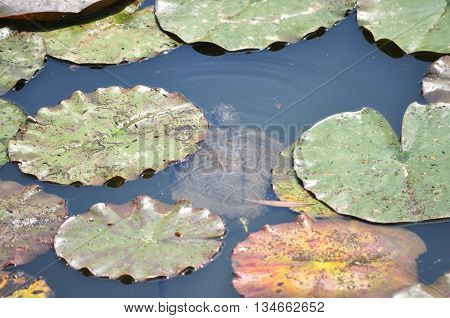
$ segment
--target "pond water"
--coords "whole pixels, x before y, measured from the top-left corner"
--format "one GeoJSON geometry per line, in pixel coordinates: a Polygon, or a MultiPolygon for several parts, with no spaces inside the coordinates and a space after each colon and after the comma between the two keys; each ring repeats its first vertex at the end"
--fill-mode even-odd
{"type": "MultiPolygon", "coordinates": [[[[118,86],[131,87],[138,84],[180,92],[205,111],[208,118],[215,106],[222,103],[232,105],[239,112],[241,124],[284,128],[279,140],[286,146],[298,138],[299,134],[316,122],[337,112],[354,111],[366,106],[379,110],[399,135],[403,113],[412,101],[424,102],[421,92],[421,81],[430,63],[408,56],[392,56],[380,50],[366,39],[357,24],[355,13],[350,13],[344,20],[319,37],[284,46],[275,44],[271,50],[223,54],[219,49],[207,45],[191,46],[185,45],[167,54],[142,62],[105,68],[73,67],[69,64],[49,58],[44,69],[20,90],[9,93],[4,97],[21,105],[28,114],[32,115],[42,106],[54,106],[77,90],[90,92],[99,87],[118,86]]],[[[56,297],[240,297],[230,284],[233,277],[230,260],[233,247],[248,236],[237,219],[226,219],[227,233],[222,250],[208,266],[191,274],[168,280],[158,280],[136,283],[95,278],[74,270],[58,259],[53,250],[18,268],[31,275],[43,277],[55,292],[56,297]]],[[[92,205],[99,202],[124,203],[139,195],[145,194],[172,204],[171,189],[173,166],[151,178],[127,182],[119,188],[62,186],[44,183],[21,173],[16,164],[10,163],[0,168],[0,179],[13,180],[25,185],[39,184],[47,191],[67,199],[71,215],[83,213],[92,205]]],[[[450,220],[402,226],[416,233],[425,241],[428,251],[418,259],[419,277],[424,282],[431,282],[450,269],[450,220]]],[[[292,221],[297,215],[286,208],[265,207],[260,216],[250,221],[249,232],[256,231],[266,224],[277,224],[292,221]]],[[[271,189],[266,198],[276,200],[271,189]]],[[[147,6],[154,1],[146,1],[147,6]]]]}

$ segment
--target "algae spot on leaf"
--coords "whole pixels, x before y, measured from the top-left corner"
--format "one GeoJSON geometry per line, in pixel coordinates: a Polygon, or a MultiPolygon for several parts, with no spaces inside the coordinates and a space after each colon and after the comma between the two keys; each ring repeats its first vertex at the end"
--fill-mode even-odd
{"type": "Polygon", "coordinates": [[[434,103],[435,102],[443,102],[450,103],[450,56],[444,56],[432,64],[429,68],[422,82],[422,87],[423,93],[428,102],[434,103]]]}
{"type": "Polygon", "coordinates": [[[7,148],[9,140],[17,133],[19,129],[25,122],[27,117],[25,113],[16,105],[6,100],[0,99],[0,167],[9,161],[7,153],[7,148]]]}
{"type": "Polygon", "coordinates": [[[0,271],[0,298],[49,298],[53,297],[53,292],[43,279],[35,279],[26,274],[22,272],[12,272],[14,273],[0,271]]]}
{"type": "Polygon", "coordinates": [[[154,200],[147,196],[141,196],[124,205],[113,205],[101,203],[93,206],[87,213],[68,219],[61,227],[55,239],[55,249],[58,256],[64,259],[74,268],[78,270],[86,268],[95,276],[116,279],[125,276],[130,276],[137,281],[142,281],[158,277],[172,277],[182,274],[186,268],[198,269],[208,264],[219,251],[222,245],[221,239],[225,232],[225,226],[221,218],[206,209],[195,209],[188,201],[180,201],[176,205],[170,206],[154,200]]]}

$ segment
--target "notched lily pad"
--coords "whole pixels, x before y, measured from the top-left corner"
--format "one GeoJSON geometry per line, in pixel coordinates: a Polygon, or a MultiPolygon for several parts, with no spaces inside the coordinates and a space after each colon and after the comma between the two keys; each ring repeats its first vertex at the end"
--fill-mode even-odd
{"type": "Polygon", "coordinates": [[[450,273],[447,273],[442,276],[434,283],[430,285],[426,285],[421,283],[417,283],[401,290],[397,292],[392,296],[395,298],[450,298],[450,273]]]}
{"type": "Polygon", "coordinates": [[[202,0],[198,1],[190,0],[156,0],[156,14],[162,29],[175,34],[187,43],[204,42],[211,42],[222,47],[227,50],[232,51],[247,49],[263,49],[275,42],[294,42],[299,40],[323,26],[330,27],[345,16],[346,11],[354,7],[355,0],[324,1],[310,0],[287,0],[281,1],[271,0],[267,1],[257,0],[202,0]]]}
{"type": "Polygon", "coordinates": [[[61,102],[58,106],[51,108],[42,108],[36,115],[33,120],[29,120],[9,144],[9,156],[12,161],[18,161],[21,170],[26,173],[35,175],[41,180],[64,184],[72,184],[78,182],[91,185],[100,185],[116,177],[120,177],[126,180],[137,178],[146,170],[160,171],[173,162],[180,161],[197,150],[197,145],[203,138],[208,126],[206,119],[202,111],[180,94],[167,92],[159,88],[154,89],[142,86],[137,86],[131,89],[126,89],[117,87],[103,88],[89,94],[85,94],[79,91],[75,92],[70,99],[61,102]]]}
{"type": "Polygon", "coordinates": [[[360,111],[337,114],[322,120],[302,135],[294,153],[295,167],[298,176],[303,180],[305,188],[315,194],[316,198],[322,201],[339,213],[353,216],[373,222],[385,223],[406,222],[415,222],[450,217],[449,186],[450,169],[449,163],[450,135],[450,104],[440,103],[425,105],[412,103],[404,114],[401,143],[383,116],[374,110],[365,108],[360,111]]]}
{"type": "Polygon", "coordinates": [[[41,188],[36,185],[26,186],[26,187],[14,182],[4,181],[0,181],[0,269],[10,265],[21,265],[29,262],[37,256],[46,252],[53,246],[53,238],[59,227],[65,220],[68,214],[66,202],[62,198],[43,192],[41,188]]]}
{"type": "Polygon", "coordinates": [[[429,0],[425,1],[419,0],[359,0],[357,3],[357,16],[359,24],[369,30],[373,35],[376,40],[387,39],[396,43],[401,49],[407,53],[420,52],[433,52],[445,54],[450,52],[450,45],[448,40],[450,36],[450,8],[448,0],[429,0]]]}
{"type": "Polygon", "coordinates": [[[222,244],[221,239],[225,232],[225,226],[221,218],[206,209],[195,209],[188,201],[181,201],[173,206],[165,205],[146,196],[141,196],[124,205],[112,205],[101,203],[93,206],[87,213],[68,219],[61,227],[55,239],[55,248],[58,256],[65,259],[72,267],[78,270],[85,268],[96,276],[116,279],[126,275],[133,277],[137,282],[158,277],[173,277],[179,275],[187,268],[198,269],[208,264],[219,250],[222,244]]]}
{"type": "Polygon", "coordinates": [[[28,275],[22,272],[16,272],[12,273],[0,271],[0,298],[49,298],[53,297],[53,292],[43,279],[34,279],[28,275]]]}
{"type": "Polygon", "coordinates": [[[33,33],[13,31],[7,27],[0,28],[0,50],[1,54],[0,65],[0,96],[13,89],[16,84],[19,80],[28,80],[32,78],[36,72],[44,66],[46,51],[43,39],[40,35],[33,33]]]}
{"type": "Polygon", "coordinates": [[[335,220],[319,220],[308,225],[299,220],[295,222],[266,227],[258,232],[252,234],[235,248],[232,257],[232,263],[236,276],[232,283],[238,292],[247,297],[390,297],[394,291],[417,282],[415,259],[426,250],[424,243],[417,235],[404,229],[398,228],[376,226],[357,221],[335,220]]]}
{"type": "Polygon", "coordinates": [[[138,0],[133,3],[117,14],[86,24],[77,25],[42,33],[49,55],[57,58],[71,61],[80,64],[117,64],[124,61],[133,62],[154,56],[177,47],[179,44],[160,30],[153,11],[153,7],[149,7],[139,10],[138,9],[143,0],[138,0]]]}
{"type": "Polygon", "coordinates": [[[25,123],[27,116],[18,106],[6,100],[0,99],[0,167],[9,161],[7,153],[7,146],[9,141],[17,132],[21,126],[25,123]]]}
{"type": "Polygon", "coordinates": [[[450,56],[444,56],[435,62],[430,66],[426,75],[422,82],[423,93],[428,102],[432,103],[435,102],[443,102],[450,103],[450,56]]]}

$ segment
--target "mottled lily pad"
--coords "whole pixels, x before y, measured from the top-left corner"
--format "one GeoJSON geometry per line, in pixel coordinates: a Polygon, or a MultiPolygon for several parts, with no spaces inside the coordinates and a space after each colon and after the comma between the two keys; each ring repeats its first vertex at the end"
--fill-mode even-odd
{"type": "Polygon", "coordinates": [[[426,285],[421,283],[417,283],[401,290],[397,292],[392,296],[395,298],[450,298],[450,273],[446,273],[446,274],[442,276],[434,283],[430,285],[426,285]]]}
{"type": "Polygon", "coordinates": [[[32,78],[36,72],[44,66],[46,51],[43,39],[40,35],[32,33],[14,31],[6,27],[0,29],[0,50],[1,54],[0,65],[0,95],[4,94],[13,88],[19,80],[28,80],[32,78]]]}
{"type": "Polygon", "coordinates": [[[443,102],[450,103],[450,56],[444,56],[435,62],[430,66],[426,75],[422,82],[423,93],[428,102],[432,103],[435,102],[443,102]]]}
{"type": "Polygon", "coordinates": [[[247,297],[390,297],[393,292],[417,282],[415,259],[426,250],[425,245],[417,235],[404,229],[398,228],[376,226],[356,221],[324,219],[314,222],[307,226],[300,221],[272,226],[267,226],[258,232],[249,235],[247,240],[237,245],[233,252],[232,263],[236,276],[232,283],[238,292],[247,297]]]}
{"type": "Polygon", "coordinates": [[[26,274],[22,272],[16,272],[12,273],[0,271],[0,298],[49,298],[53,297],[53,292],[43,279],[34,279],[26,274]]]}
{"type": "Polygon", "coordinates": [[[359,24],[369,30],[373,35],[375,40],[388,39],[394,42],[403,50],[407,53],[423,51],[441,53],[450,53],[450,45],[448,40],[450,37],[450,2],[447,0],[398,0],[394,1],[390,0],[359,0],[357,4],[357,15],[359,24]]]}
{"type": "Polygon", "coordinates": [[[87,213],[68,219],[61,227],[55,239],[55,248],[58,256],[65,259],[76,270],[87,268],[96,276],[116,279],[126,275],[133,277],[137,282],[157,277],[173,277],[179,275],[187,268],[198,269],[211,262],[213,257],[219,250],[222,244],[221,239],[225,231],[225,226],[221,218],[206,209],[195,209],[188,201],[181,201],[173,206],[165,205],[146,196],[141,196],[124,205],[108,205],[101,203],[93,206],[87,213]]]}
{"type": "Polygon", "coordinates": [[[303,180],[305,188],[315,194],[316,198],[324,202],[339,213],[358,217],[369,221],[382,223],[413,222],[450,217],[450,195],[449,191],[450,169],[449,163],[450,141],[450,104],[440,103],[425,105],[411,103],[404,116],[401,142],[382,115],[371,109],[365,108],[357,112],[341,113],[322,120],[302,135],[294,153],[295,167],[298,176],[303,180]]]}
{"type": "Polygon", "coordinates": [[[53,244],[53,238],[59,227],[65,220],[68,214],[67,206],[64,200],[54,195],[48,194],[42,191],[40,187],[36,185],[26,186],[26,187],[14,182],[0,181],[0,269],[10,265],[19,265],[27,263],[39,255],[49,250],[53,244]]]}
{"type": "Polygon", "coordinates": [[[149,170],[160,171],[173,162],[180,161],[197,150],[197,145],[203,138],[208,126],[207,122],[202,111],[178,93],[169,93],[162,89],[152,89],[141,85],[130,89],[115,87],[99,89],[89,95],[76,91],[69,100],[62,101],[57,107],[41,109],[32,120],[28,121],[9,144],[9,156],[12,161],[18,161],[21,170],[26,173],[35,175],[41,180],[64,184],[79,183],[93,185],[100,185],[114,178],[133,179],[141,175],[143,171],[149,170]]]}
{"type": "Polygon", "coordinates": [[[25,122],[27,117],[25,113],[16,105],[6,100],[0,99],[0,167],[9,161],[7,153],[7,146],[10,139],[16,134],[19,129],[25,122]]]}
{"type": "Polygon", "coordinates": [[[316,0],[285,0],[281,1],[273,0],[266,1],[258,0],[156,0],[156,14],[162,28],[175,34],[187,43],[204,42],[211,42],[231,51],[246,49],[262,49],[276,42],[295,42],[323,26],[330,27],[345,16],[346,11],[354,7],[355,0],[320,1],[316,0]]]}
{"type": "Polygon", "coordinates": [[[57,58],[71,61],[80,64],[117,64],[123,61],[134,62],[157,55],[174,48],[179,44],[159,29],[152,6],[136,11],[144,0],[137,0],[122,11],[116,14],[87,24],[77,25],[42,33],[47,49],[48,54],[57,58]]]}

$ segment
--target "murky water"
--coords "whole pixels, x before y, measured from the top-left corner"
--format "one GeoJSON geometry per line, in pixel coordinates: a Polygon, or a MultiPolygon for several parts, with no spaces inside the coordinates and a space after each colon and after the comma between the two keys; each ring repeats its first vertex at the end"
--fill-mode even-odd
{"type": "MultiPolygon", "coordinates": [[[[180,92],[204,110],[209,117],[215,105],[222,103],[233,105],[239,112],[241,123],[269,127],[284,127],[279,140],[286,146],[295,140],[302,131],[319,120],[339,112],[357,110],[364,106],[372,107],[383,114],[399,135],[404,110],[413,101],[424,102],[421,92],[421,80],[429,64],[409,56],[394,59],[367,41],[357,25],[355,14],[350,14],[346,19],[320,37],[290,45],[275,51],[225,54],[214,48],[183,46],[172,52],[143,62],[100,69],[85,67],[72,68],[70,64],[50,59],[43,70],[21,90],[3,96],[21,105],[30,116],[43,106],[52,106],[67,98],[76,90],[91,92],[97,88],[115,85],[129,87],[139,84],[180,92]],[[204,55],[205,51],[216,56],[204,55]]],[[[189,275],[171,279],[128,284],[122,282],[91,277],[74,270],[58,260],[53,250],[20,268],[29,274],[43,277],[53,289],[57,297],[238,297],[231,284],[232,274],[230,259],[233,247],[247,236],[238,220],[226,219],[228,229],[223,249],[210,265],[189,275]]],[[[22,174],[14,163],[0,168],[0,179],[13,180],[25,185],[38,183],[47,191],[67,199],[71,215],[83,213],[92,205],[99,202],[124,203],[139,195],[146,194],[162,201],[171,203],[171,175],[172,167],[150,178],[127,182],[121,188],[60,186],[39,182],[33,177],[22,174]]],[[[419,276],[425,282],[431,282],[450,269],[450,220],[404,226],[420,235],[429,249],[418,261],[419,276]]],[[[287,209],[266,207],[260,216],[249,223],[249,231],[254,232],[266,224],[277,224],[293,220],[297,216],[287,209]]],[[[276,199],[271,190],[267,199],[276,199]]]]}

